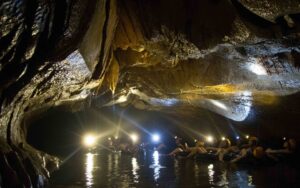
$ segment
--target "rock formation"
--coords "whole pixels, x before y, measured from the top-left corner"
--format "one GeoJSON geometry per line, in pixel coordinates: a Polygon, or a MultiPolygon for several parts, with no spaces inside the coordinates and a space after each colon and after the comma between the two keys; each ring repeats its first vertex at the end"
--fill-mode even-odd
{"type": "Polygon", "coordinates": [[[0,159],[2,183],[13,186],[24,185],[44,186],[49,173],[58,163],[58,159],[36,150],[25,142],[28,120],[55,106],[65,106],[70,110],[76,110],[92,104],[97,107],[119,104],[124,106],[131,105],[140,109],[155,110],[184,114],[180,109],[185,108],[193,109],[188,113],[196,113],[200,108],[212,111],[235,121],[245,121],[253,104],[269,105],[275,102],[277,97],[293,94],[300,90],[300,75],[299,71],[300,53],[300,0],[266,0],[260,1],[238,0],[150,0],[57,0],[49,1],[3,0],[0,5],[0,148],[0,159]],[[4,171],[14,174],[5,179],[4,171]]]}

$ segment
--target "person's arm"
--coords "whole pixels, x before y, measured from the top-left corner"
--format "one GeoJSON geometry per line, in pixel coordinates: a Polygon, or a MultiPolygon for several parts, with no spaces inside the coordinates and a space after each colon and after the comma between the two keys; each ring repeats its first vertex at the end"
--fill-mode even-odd
{"type": "Polygon", "coordinates": [[[242,149],[239,155],[234,159],[229,162],[233,163],[238,162],[239,161],[247,156],[247,149],[242,149]]]}
{"type": "Polygon", "coordinates": [[[190,148],[190,152],[186,157],[186,158],[190,158],[194,156],[197,152],[196,148],[190,148]]]}
{"type": "Polygon", "coordinates": [[[178,153],[182,152],[182,149],[178,147],[178,148],[175,149],[170,153],[167,155],[174,156],[178,153]]]}
{"type": "Polygon", "coordinates": [[[280,149],[276,150],[268,149],[267,148],[266,153],[273,154],[288,154],[292,153],[290,150],[286,149],[280,149]]]}
{"type": "Polygon", "coordinates": [[[216,151],[220,150],[218,149],[220,148],[212,147],[206,147],[207,150],[216,151]]]}
{"type": "Polygon", "coordinates": [[[267,152],[269,150],[270,149],[266,150],[266,154],[267,157],[275,161],[278,161],[279,160],[274,154],[270,153],[267,152]]]}

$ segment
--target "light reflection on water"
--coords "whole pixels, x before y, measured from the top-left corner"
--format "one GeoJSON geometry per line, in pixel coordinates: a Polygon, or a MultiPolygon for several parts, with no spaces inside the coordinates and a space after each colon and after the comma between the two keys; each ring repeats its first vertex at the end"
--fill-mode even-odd
{"type": "Polygon", "coordinates": [[[160,170],[161,168],[165,168],[165,167],[160,165],[159,160],[159,155],[158,151],[154,151],[152,157],[153,157],[153,161],[152,165],[149,166],[149,168],[153,168],[154,172],[153,177],[156,182],[159,179],[160,175],[160,170]]]}
{"type": "Polygon", "coordinates": [[[61,188],[68,187],[141,187],[153,187],[157,186],[162,187],[237,187],[268,187],[272,186],[285,187],[290,187],[294,185],[299,185],[299,175],[297,169],[292,166],[287,166],[283,168],[282,166],[260,167],[247,166],[241,167],[237,165],[236,166],[225,163],[199,161],[179,159],[175,159],[164,156],[160,156],[158,152],[150,153],[146,158],[143,154],[136,156],[125,155],[106,152],[99,152],[99,154],[89,153],[72,158],[63,165],[60,170],[52,174],[51,187],[57,187],[61,188]],[[272,171],[272,176],[269,175],[272,171]]]}
{"type": "Polygon", "coordinates": [[[208,173],[209,183],[212,184],[213,184],[214,180],[214,175],[215,173],[213,169],[214,168],[213,164],[209,164],[208,167],[208,173]]]}
{"type": "Polygon", "coordinates": [[[236,176],[238,183],[241,187],[255,187],[255,185],[253,185],[253,181],[252,176],[245,170],[241,170],[243,171],[238,171],[234,174],[236,174],[235,178],[236,176]]]}
{"type": "Polygon", "coordinates": [[[91,187],[94,183],[93,180],[94,182],[94,177],[93,173],[94,169],[94,155],[96,154],[88,153],[86,155],[86,173],[85,171],[86,179],[86,185],[87,187],[91,187]]]}
{"type": "Polygon", "coordinates": [[[138,178],[139,180],[139,175],[137,171],[139,170],[139,166],[137,162],[137,159],[134,157],[133,157],[131,162],[132,166],[132,173],[133,175],[134,183],[138,183],[139,182],[138,178]]]}

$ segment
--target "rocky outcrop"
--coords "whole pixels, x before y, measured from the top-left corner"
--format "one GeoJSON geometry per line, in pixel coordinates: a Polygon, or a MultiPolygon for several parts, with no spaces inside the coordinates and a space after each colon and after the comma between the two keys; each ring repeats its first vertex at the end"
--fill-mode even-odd
{"type": "Polygon", "coordinates": [[[168,112],[174,111],[178,113],[177,108],[183,106],[194,108],[195,116],[200,108],[208,109],[236,121],[244,121],[248,115],[252,105],[259,103],[267,104],[265,98],[274,98],[285,95],[289,95],[299,91],[299,71],[296,57],[299,52],[299,18],[295,14],[299,9],[299,1],[280,2],[266,1],[259,2],[247,1],[178,1],[167,2],[152,1],[145,3],[140,3],[136,1],[121,1],[122,7],[120,14],[120,19],[115,38],[115,55],[120,65],[120,79],[115,96],[114,103],[131,104],[140,109],[164,110],[168,112]],[[285,15],[293,17],[294,26],[290,29],[288,20],[284,22],[280,21],[285,15]]]}
{"type": "Polygon", "coordinates": [[[92,104],[97,107],[118,104],[125,106],[132,105],[140,109],[165,111],[182,115],[187,112],[196,116],[200,108],[212,111],[235,121],[242,121],[247,117],[252,106],[256,104],[269,105],[275,103],[278,96],[288,95],[298,92],[300,87],[299,59],[300,1],[272,0],[257,1],[231,0],[166,0],[162,1],[132,0],[84,0],[24,1],[5,0],[1,2],[0,49],[0,148],[1,181],[10,186],[29,185],[38,185],[46,179],[51,166],[56,166],[58,159],[36,150],[25,142],[28,120],[55,106],[65,106],[70,110],[76,110],[92,104]],[[185,112],[179,109],[192,109],[185,112]],[[5,173],[12,174],[6,177],[5,173]]]}
{"type": "Polygon", "coordinates": [[[117,22],[116,1],[89,1],[74,0],[70,1],[7,1],[1,2],[1,30],[0,41],[1,45],[0,88],[0,133],[1,163],[3,167],[0,171],[4,186],[18,187],[22,185],[26,187],[44,187],[51,171],[57,167],[59,160],[35,149],[26,143],[27,120],[42,113],[50,107],[65,105],[70,110],[80,109],[83,105],[88,105],[88,99],[91,95],[91,91],[96,90],[101,86],[106,68],[110,63],[111,52],[110,48],[115,26],[117,22]],[[94,70],[89,70],[85,58],[94,52],[83,52],[85,60],[77,49],[82,48],[91,49],[96,45],[100,46],[103,42],[103,49],[95,49],[98,54],[93,57],[93,61],[104,65],[94,70]],[[102,31],[96,40],[91,41],[90,37],[95,27],[102,31]],[[97,19],[107,23],[99,26],[97,19]],[[98,75],[96,79],[92,79],[94,73],[98,75]],[[10,172],[12,176],[5,176],[10,172]],[[104,13],[108,17],[102,17],[104,13]]]}

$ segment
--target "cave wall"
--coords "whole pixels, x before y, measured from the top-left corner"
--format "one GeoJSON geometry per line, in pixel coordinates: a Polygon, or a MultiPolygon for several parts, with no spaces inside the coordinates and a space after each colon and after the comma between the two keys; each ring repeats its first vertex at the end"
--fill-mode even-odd
{"type": "Polygon", "coordinates": [[[25,174],[26,170],[34,187],[45,187],[46,180],[53,169],[59,163],[58,159],[43,152],[38,151],[26,143],[26,133],[29,119],[33,116],[38,116],[49,108],[55,106],[65,106],[70,110],[77,110],[89,104],[89,99],[92,90],[97,90],[101,85],[106,68],[110,63],[109,59],[111,55],[110,47],[113,36],[113,31],[117,23],[117,12],[116,1],[97,0],[85,1],[78,0],[64,1],[1,1],[1,29],[0,42],[1,46],[0,69],[0,136],[1,164],[5,164],[12,159],[10,155],[17,156],[14,161],[21,164],[17,167],[10,163],[6,164],[15,172],[18,180],[14,183],[3,175],[8,172],[0,172],[6,184],[14,187],[24,185],[29,186],[28,180],[26,184],[19,173],[21,168],[25,174]],[[101,46],[102,42],[103,49],[94,56],[93,63],[103,64],[95,70],[88,69],[86,61],[89,51],[81,54],[78,49],[83,48],[90,49],[94,46],[101,46]],[[93,32],[93,28],[99,28],[102,32],[98,33],[97,40],[90,41],[89,35],[93,32]],[[107,24],[98,26],[98,19],[107,24]],[[27,169],[26,163],[32,166],[31,171],[27,169]]]}

